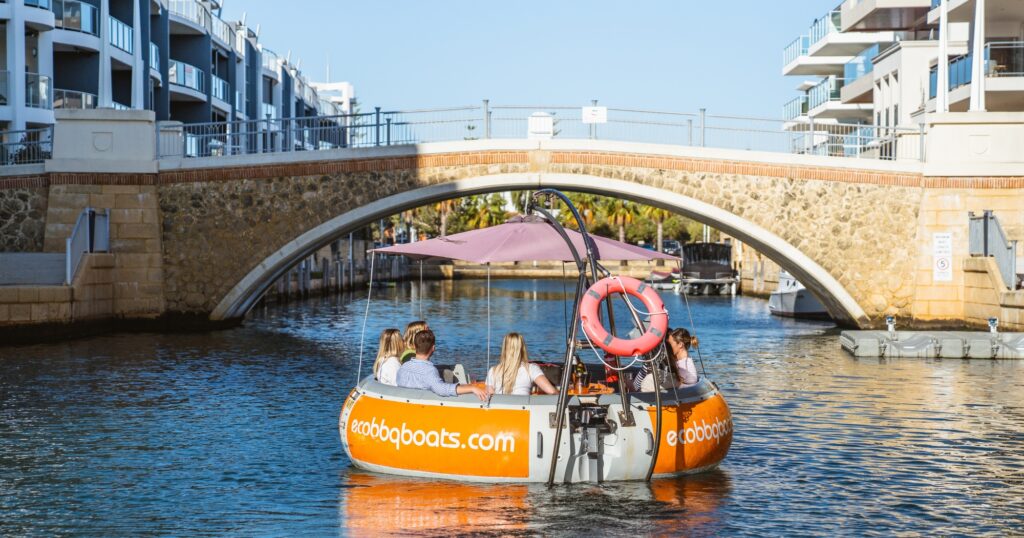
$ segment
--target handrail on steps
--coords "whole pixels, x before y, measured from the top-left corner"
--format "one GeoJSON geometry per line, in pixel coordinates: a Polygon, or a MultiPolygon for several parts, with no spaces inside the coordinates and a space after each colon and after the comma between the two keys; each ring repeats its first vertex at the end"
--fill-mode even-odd
{"type": "Polygon", "coordinates": [[[998,220],[991,210],[985,210],[981,216],[971,212],[969,214],[969,251],[971,256],[994,257],[1004,282],[1010,290],[1018,289],[1016,260],[1017,252],[1017,241],[1008,239],[998,220]]]}
{"type": "Polygon", "coordinates": [[[79,216],[72,232],[66,241],[65,285],[71,285],[83,258],[84,254],[95,252],[110,252],[109,232],[110,224],[109,209],[104,209],[102,213],[88,206],[79,216]]]}

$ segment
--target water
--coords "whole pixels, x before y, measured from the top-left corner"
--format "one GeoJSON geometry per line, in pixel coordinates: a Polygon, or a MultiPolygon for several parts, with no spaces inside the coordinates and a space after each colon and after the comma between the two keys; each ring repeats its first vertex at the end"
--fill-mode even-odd
{"type": "MultiPolygon", "coordinates": [[[[477,485],[389,478],[354,470],[344,456],[336,429],[341,400],[356,380],[364,300],[325,299],[256,311],[243,328],[204,334],[118,334],[65,343],[0,349],[0,535],[332,535],[396,533],[531,535],[602,533],[715,535],[930,534],[1007,535],[1024,531],[1024,363],[1005,361],[855,359],[840,352],[836,332],[829,324],[796,322],[769,317],[765,301],[745,298],[702,298],[691,301],[707,372],[718,382],[731,406],[736,430],[732,450],[719,470],[700,476],[643,483],[568,486],[477,485]]],[[[421,317],[429,319],[438,335],[439,363],[457,357],[479,376],[486,366],[487,296],[481,282],[429,283],[423,300],[410,288],[376,290],[368,326],[367,354],[372,356],[378,331],[421,317]]],[[[507,330],[523,331],[534,359],[556,359],[564,332],[560,281],[496,281],[490,298],[493,353],[507,330]]],[[[674,326],[687,321],[682,299],[666,294],[674,326]]]]}

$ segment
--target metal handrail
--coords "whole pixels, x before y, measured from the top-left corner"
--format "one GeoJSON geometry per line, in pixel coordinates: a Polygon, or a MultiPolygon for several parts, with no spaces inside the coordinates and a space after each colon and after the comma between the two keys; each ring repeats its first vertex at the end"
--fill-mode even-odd
{"type": "Polygon", "coordinates": [[[1008,239],[998,219],[991,210],[985,210],[982,215],[976,215],[972,212],[969,213],[969,252],[971,256],[994,257],[1003,281],[1010,290],[1015,290],[1017,286],[1017,274],[1016,261],[1017,241],[1008,239]]]}
{"type": "MultiPolygon", "coordinates": [[[[616,108],[607,108],[607,123],[585,124],[581,107],[560,106],[487,105],[387,111],[378,108],[370,112],[285,118],[259,118],[180,125],[168,129],[161,123],[159,157],[199,157],[425,143],[483,138],[525,138],[529,116],[538,111],[554,112],[554,138],[598,139],[778,152],[894,160],[922,159],[923,134],[919,128],[809,122],[808,128],[793,128],[794,118],[777,118],[668,111],[616,108]]],[[[841,79],[826,79],[832,92],[841,84],[841,79]]],[[[261,115],[273,105],[261,104],[261,115]]]]}
{"type": "Polygon", "coordinates": [[[16,165],[41,163],[52,156],[52,144],[53,126],[48,126],[43,128],[15,131],[0,132],[0,165],[16,165]]]}
{"type": "Polygon", "coordinates": [[[71,285],[83,258],[86,253],[101,252],[110,252],[109,232],[110,221],[108,208],[102,214],[88,206],[79,216],[71,234],[66,240],[65,284],[71,285]]]}

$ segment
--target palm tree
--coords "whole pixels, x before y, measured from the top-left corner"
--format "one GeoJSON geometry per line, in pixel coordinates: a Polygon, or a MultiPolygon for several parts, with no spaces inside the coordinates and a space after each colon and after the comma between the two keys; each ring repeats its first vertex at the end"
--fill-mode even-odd
{"type": "Polygon", "coordinates": [[[603,207],[604,216],[608,223],[618,227],[620,242],[625,242],[625,226],[632,223],[636,215],[636,208],[631,202],[618,198],[606,198],[603,207]]]}
{"type": "Polygon", "coordinates": [[[586,193],[577,193],[579,194],[569,195],[583,220],[585,225],[590,229],[594,225],[600,212],[599,198],[595,195],[586,193]]]}
{"type": "Polygon", "coordinates": [[[435,209],[440,216],[440,224],[439,231],[442,238],[446,237],[448,222],[448,215],[457,208],[457,200],[453,199],[440,201],[435,205],[435,209]]]}
{"type": "Polygon", "coordinates": [[[641,210],[641,215],[646,218],[655,221],[657,226],[656,241],[656,249],[659,253],[663,251],[663,225],[665,221],[672,216],[671,212],[667,210],[653,206],[644,206],[641,210]]]}
{"type": "Polygon", "coordinates": [[[505,208],[506,200],[501,194],[491,194],[490,196],[484,197],[474,197],[473,207],[468,222],[469,226],[479,229],[488,227],[502,223],[507,219],[507,213],[505,208]]]}

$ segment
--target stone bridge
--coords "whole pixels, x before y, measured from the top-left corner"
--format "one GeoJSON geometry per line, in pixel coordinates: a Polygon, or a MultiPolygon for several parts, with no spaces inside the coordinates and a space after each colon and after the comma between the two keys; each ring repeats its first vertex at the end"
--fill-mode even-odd
{"type": "Polygon", "coordinates": [[[971,321],[969,297],[965,297],[968,211],[994,210],[1014,236],[1024,231],[1024,177],[944,176],[924,173],[921,164],[588,140],[476,140],[405,146],[134,162],[56,159],[37,169],[0,177],[0,205],[8,222],[0,225],[0,250],[60,252],[76,215],[86,206],[111,208],[111,244],[115,260],[110,314],[126,318],[193,317],[208,321],[239,320],[269,286],[291,266],[315,250],[383,216],[442,199],[497,191],[549,187],[622,197],[674,211],[713,226],[746,243],[787,269],[819,297],[836,319],[849,326],[878,326],[887,314],[922,325],[960,325],[971,321]],[[932,233],[953,233],[954,273],[951,282],[933,282],[932,233]]]}

